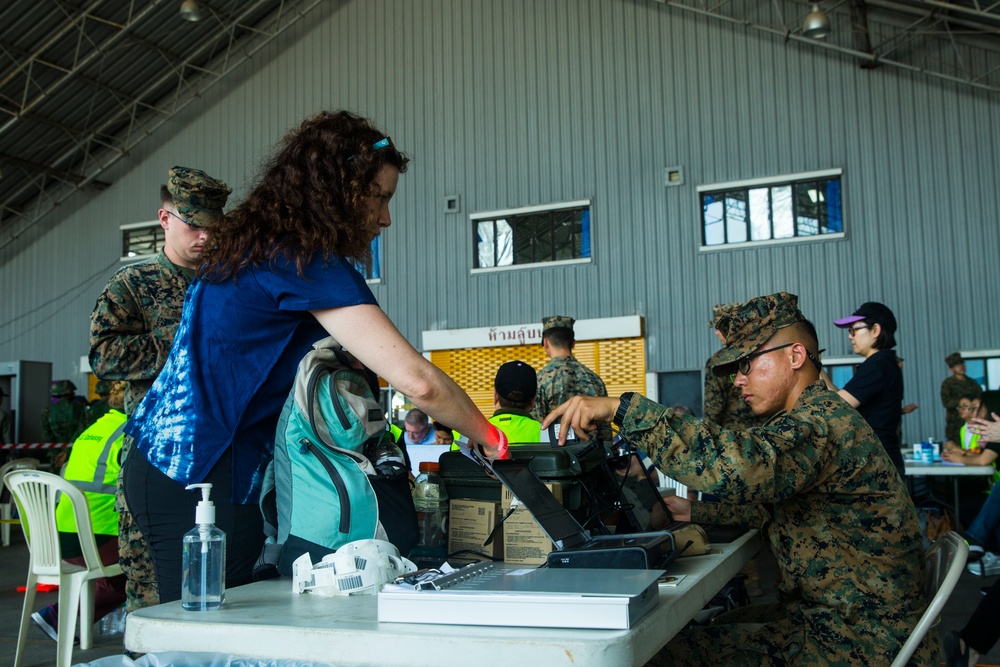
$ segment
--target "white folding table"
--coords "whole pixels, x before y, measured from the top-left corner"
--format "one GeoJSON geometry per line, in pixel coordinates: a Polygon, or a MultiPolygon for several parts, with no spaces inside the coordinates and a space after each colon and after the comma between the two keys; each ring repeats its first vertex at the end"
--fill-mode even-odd
{"type": "Polygon", "coordinates": [[[375,596],[327,597],[292,593],[290,579],[285,578],[255,583],[227,591],[225,605],[211,612],[187,612],[176,602],[135,611],[127,617],[125,648],[142,654],[169,651],[210,651],[251,658],[301,660],[320,664],[392,667],[442,667],[547,665],[624,667],[642,665],[674,636],[719,591],[761,547],[758,532],[749,532],[730,544],[716,545],[716,553],[679,559],[670,566],[670,574],[686,575],[675,587],[660,586],[660,604],[629,630],[587,630],[516,627],[505,618],[495,618],[495,627],[391,623],[380,623],[376,621],[377,603],[375,596]]]}

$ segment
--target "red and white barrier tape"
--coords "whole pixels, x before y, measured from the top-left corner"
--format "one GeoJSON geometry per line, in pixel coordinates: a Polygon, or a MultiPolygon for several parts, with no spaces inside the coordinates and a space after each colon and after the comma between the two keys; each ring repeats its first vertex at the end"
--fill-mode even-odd
{"type": "Polygon", "coordinates": [[[68,448],[72,446],[72,443],[7,443],[5,444],[0,444],[0,449],[6,450],[9,449],[55,449],[68,448]]]}

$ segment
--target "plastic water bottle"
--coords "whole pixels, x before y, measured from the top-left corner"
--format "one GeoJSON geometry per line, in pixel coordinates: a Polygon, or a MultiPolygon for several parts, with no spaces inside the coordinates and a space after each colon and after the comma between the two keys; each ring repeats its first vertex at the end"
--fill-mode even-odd
{"type": "Polygon", "coordinates": [[[420,533],[418,543],[411,552],[411,558],[437,558],[444,559],[447,555],[447,547],[448,495],[442,478],[439,473],[440,467],[437,462],[421,462],[419,468],[420,475],[416,478],[413,493],[414,504],[417,514],[420,533]]]}
{"type": "Polygon", "coordinates": [[[375,468],[379,474],[389,477],[396,477],[406,472],[406,468],[404,456],[402,450],[392,441],[390,437],[384,437],[375,447],[369,457],[375,468]]]}
{"type": "Polygon", "coordinates": [[[125,607],[122,606],[103,616],[95,625],[94,630],[94,635],[107,637],[110,636],[123,634],[125,629],[126,615],[125,607]]]}
{"type": "Polygon", "coordinates": [[[217,609],[224,602],[226,553],[226,537],[224,532],[215,526],[215,507],[209,498],[212,484],[188,484],[187,490],[201,489],[202,497],[196,508],[196,526],[183,537],[182,583],[181,598],[182,606],[185,610],[204,611],[217,609]]]}

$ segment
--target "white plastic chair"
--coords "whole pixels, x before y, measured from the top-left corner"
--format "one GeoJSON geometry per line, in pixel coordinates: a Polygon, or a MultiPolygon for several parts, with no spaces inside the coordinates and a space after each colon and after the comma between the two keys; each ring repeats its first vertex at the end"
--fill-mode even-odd
{"type": "Polygon", "coordinates": [[[122,574],[119,564],[102,565],[94,537],[87,501],[83,493],[71,483],[54,474],[40,471],[23,470],[9,472],[3,481],[11,491],[22,518],[22,525],[30,552],[29,570],[15,658],[14,667],[20,667],[38,583],[59,585],[57,667],[70,667],[78,614],[80,619],[80,649],[91,649],[96,579],[122,574]],[[72,504],[80,542],[86,566],[72,565],[62,560],[55,514],[59,493],[68,496],[72,504]]]}
{"type": "Polygon", "coordinates": [[[939,622],[939,615],[956,585],[965,565],[968,553],[968,545],[956,532],[950,531],[939,537],[927,552],[924,564],[925,573],[924,594],[930,603],[890,667],[904,667],[910,659],[929,630],[939,622]]]}
{"type": "MultiPolygon", "coordinates": [[[[0,526],[0,542],[4,548],[10,545],[10,532],[13,502],[9,497],[6,501],[0,502],[0,518],[3,522],[0,526]]],[[[37,469],[39,465],[39,459],[27,457],[12,460],[0,466],[0,480],[2,480],[6,474],[12,470],[29,469],[37,469]]]]}

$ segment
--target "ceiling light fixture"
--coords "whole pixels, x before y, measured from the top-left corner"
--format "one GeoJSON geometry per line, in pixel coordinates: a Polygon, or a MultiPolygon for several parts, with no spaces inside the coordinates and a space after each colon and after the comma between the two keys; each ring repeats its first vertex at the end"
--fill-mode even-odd
{"type": "Polygon", "coordinates": [[[196,0],[183,0],[180,7],[180,14],[182,18],[188,21],[196,22],[202,20],[202,8],[196,0]]]}
{"type": "Polygon", "coordinates": [[[831,31],[831,23],[829,18],[826,13],[821,10],[818,4],[813,4],[811,13],[807,15],[803,24],[803,34],[808,37],[815,39],[821,39],[826,37],[831,31]]]}

